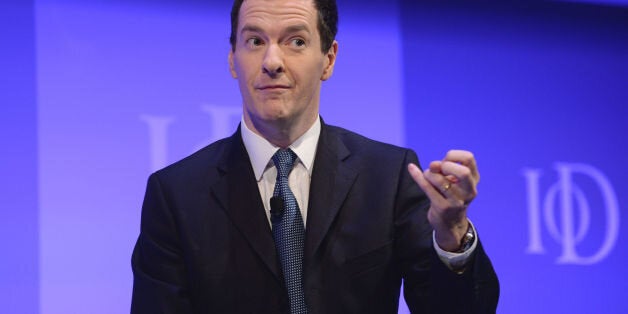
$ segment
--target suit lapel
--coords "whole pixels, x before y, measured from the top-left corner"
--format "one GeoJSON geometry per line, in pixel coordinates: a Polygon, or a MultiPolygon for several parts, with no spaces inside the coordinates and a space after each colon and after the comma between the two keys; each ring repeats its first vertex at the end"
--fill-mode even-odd
{"type": "Polygon", "coordinates": [[[266,215],[248,155],[241,139],[239,127],[235,134],[229,139],[230,147],[226,152],[219,167],[224,174],[212,187],[212,192],[239,231],[241,232],[252,248],[275,276],[277,280],[281,282],[281,274],[271,230],[266,215]]]}
{"type": "MultiPolygon", "coordinates": [[[[277,256],[271,229],[264,211],[263,205],[248,155],[241,139],[240,128],[229,140],[229,146],[224,153],[218,166],[223,175],[211,188],[212,193],[229,216],[236,227],[243,235],[253,249],[279,282],[282,282],[281,270],[277,256]]],[[[357,171],[349,167],[344,161],[351,153],[341,140],[323,123],[313,169],[308,210],[304,256],[306,265],[318,248],[329,230],[340,208],[357,176],[357,171]]]]}
{"type": "Polygon", "coordinates": [[[350,154],[344,143],[323,124],[317,149],[311,181],[305,244],[305,263],[309,262],[327,233],[350,189],[357,176],[357,171],[348,167],[344,161],[350,154]]]}

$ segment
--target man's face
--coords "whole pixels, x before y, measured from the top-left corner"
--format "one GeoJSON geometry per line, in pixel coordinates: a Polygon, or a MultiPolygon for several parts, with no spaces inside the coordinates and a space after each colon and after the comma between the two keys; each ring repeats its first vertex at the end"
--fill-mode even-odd
{"type": "Polygon", "coordinates": [[[336,41],[329,52],[322,53],[320,37],[317,26],[317,12],[312,0],[246,0],[240,9],[235,50],[230,52],[229,57],[230,69],[233,77],[238,79],[240,91],[243,99],[243,107],[245,122],[261,133],[269,125],[295,128],[303,131],[313,123],[318,114],[321,83],[332,75],[337,48],[336,41]]]}

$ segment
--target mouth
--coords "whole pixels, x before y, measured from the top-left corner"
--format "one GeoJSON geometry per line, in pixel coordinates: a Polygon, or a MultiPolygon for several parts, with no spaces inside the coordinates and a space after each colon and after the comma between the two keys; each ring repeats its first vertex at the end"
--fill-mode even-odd
{"type": "Polygon", "coordinates": [[[262,85],[264,86],[260,86],[256,87],[257,90],[266,91],[275,91],[286,90],[290,88],[289,86],[283,85],[262,85]]]}

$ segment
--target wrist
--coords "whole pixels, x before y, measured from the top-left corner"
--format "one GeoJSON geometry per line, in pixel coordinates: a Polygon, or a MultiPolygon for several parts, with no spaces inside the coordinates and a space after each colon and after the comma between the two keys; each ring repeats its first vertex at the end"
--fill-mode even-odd
{"type": "Polygon", "coordinates": [[[462,239],[460,243],[460,246],[457,252],[460,253],[466,252],[468,250],[472,247],[474,243],[476,238],[475,231],[472,225],[469,222],[468,227],[468,228],[462,239]]]}
{"type": "Polygon", "coordinates": [[[475,234],[471,225],[466,218],[463,223],[457,224],[448,228],[435,228],[435,239],[439,247],[445,251],[458,253],[463,252],[471,247],[475,239],[475,234]]]}

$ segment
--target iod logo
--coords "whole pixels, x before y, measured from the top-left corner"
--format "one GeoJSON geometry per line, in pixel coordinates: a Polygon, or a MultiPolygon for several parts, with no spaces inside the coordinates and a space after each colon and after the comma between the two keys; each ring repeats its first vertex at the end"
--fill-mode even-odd
{"type": "Polygon", "coordinates": [[[538,169],[524,169],[523,174],[526,180],[528,207],[529,240],[526,252],[530,254],[545,254],[541,234],[543,221],[551,237],[562,245],[562,252],[556,262],[560,264],[569,264],[590,265],[601,261],[611,252],[617,240],[619,232],[619,208],[617,198],[610,182],[602,172],[590,165],[573,163],[556,163],[554,167],[558,175],[558,182],[551,185],[544,195],[541,194],[539,183],[542,172],[538,169]],[[575,176],[579,178],[585,176],[593,180],[599,189],[603,200],[603,204],[595,204],[593,214],[598,215],[604,215],[605,226],[602,244],[596,252],[588,256],[580,256],[577,250],[578,244],[582,242],[588,234],[591,223],[591,217],[592,213],[587,196],[598,191],[585,191],[575,184],[574,180],[575,176]]]}

